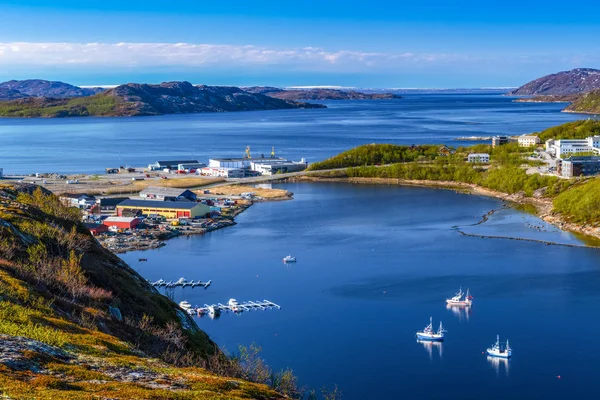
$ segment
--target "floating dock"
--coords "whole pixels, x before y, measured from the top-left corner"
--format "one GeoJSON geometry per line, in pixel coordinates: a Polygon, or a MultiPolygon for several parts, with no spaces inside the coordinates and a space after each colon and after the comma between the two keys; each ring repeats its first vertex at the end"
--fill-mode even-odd
{"type": "Polygon", "coordinates": [[[162,278],[157,281],[153,282],[148,281],[152,286],[157,287],[173,288],[178,287],[191,287],[193,288],[198,286],[206,288],[210,286],[212,282],[211,280],[204,282],[200,280],[196,281],[192,280],[189,281],[183,278],[181,278],[175,282],[171,281],[164,281],[162,278]]]}
{"type": "Polygon", "coordinates": [[[213,310],[213,312],[225,312],[229,311],[237,313],[245,311],[279,309],[282,307],[268,300],[264,300],[262,301],[248,301],[239,303],[235,305],[230,305],[219,303],[210,305],[206,304],[202,307],[197,306],[187,309],[188,314],[201,316],[206,314],[213,310]]]}

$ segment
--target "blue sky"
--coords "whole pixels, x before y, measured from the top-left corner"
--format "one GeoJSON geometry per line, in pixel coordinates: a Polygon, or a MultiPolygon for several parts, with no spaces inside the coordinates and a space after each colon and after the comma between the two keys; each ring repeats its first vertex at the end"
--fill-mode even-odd
{"type": "Polygon", "coordinates": [[[548,73],[579,67],[600,68],[600,2],[581,0],[574,7],[562,2],[529,0],[496,2],[474,1],[372,1],[304,0],[300,2],[276,1],[185,1],[112,1],[54,1],[0,0],[0,80],[34,78],[62,80],[81,85],[188,80],[194,83],[244,85],[333,85],[363,87],[482,87],[515,86],[548,73]]]}

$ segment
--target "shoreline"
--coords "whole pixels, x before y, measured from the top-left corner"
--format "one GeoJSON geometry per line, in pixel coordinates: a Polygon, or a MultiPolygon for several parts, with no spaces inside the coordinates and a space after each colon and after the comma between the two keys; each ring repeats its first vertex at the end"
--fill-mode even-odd
{"type": "MultiPolygon", "coordinates": [[[[562,230],[587,237],[591,241],[596,241],[600,240],[600,227],[590,227],[566,221],[559,216],[552,214],[552,199],[528,197],[520,194],[510,194],[496,191],[472,184],[450,181],[409,180],[390,178],[364,178],[358,177],[354,178],[344,177],[330,178],[306,175],[286,180],[290,182],[329,182],[361,184],[368,184],[391,185],[421,187],[453,190],[468,194],[479,195],[498,199],[512,203],[523,205],[530,205],[534,207],[536,216],[542,220],[553,225],[562,230]]],[[[600,248],[600,241],[598,245],[584,245],[581,247],[596,248],[600,248]]]]}

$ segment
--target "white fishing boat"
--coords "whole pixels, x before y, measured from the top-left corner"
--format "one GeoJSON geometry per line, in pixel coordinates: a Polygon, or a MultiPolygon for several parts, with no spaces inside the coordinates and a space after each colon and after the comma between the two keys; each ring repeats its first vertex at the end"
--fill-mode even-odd
{"type": "Polygon", "coordinates": [[[179,304],[180,307],[186,311],[190,310],[191,308],[191,304],[189,302],[185,301],[181,301],[179,304]]]}
{"type": "Polygon", "coordinates": [[[460,288],[458,294],[457,292],[453,298],[447,299],[446,300],[447,305],[452,306],[463,307],[467,307],[472,305],[472,298],[474,298],[470,295],[469,288],[465,294],[462,290],[462,288],[460,288]]]}
{"type": "Polygon", "coordinates": [[[238,303],[236,299],[232,298],[228,301],[228,305],[233,312],[237,312],[241,311],[241,310],[238,303]]]}
{"type": "Polygon", "coordinates": [[[510,347],[508,339],[503,346],[499,339],[499,335],[497,335],[497,339],[495,343],[492,347],[487,349],[486,354],[492,357],[505,358],[510,358],[512,355],[512,350],[510,347]]]}
{"type": "Polygon", "coordinates": [[[430,317],[430,322],[423,330],[416,333],[417,339],[421,340],[436,341],[444,341],[444,333],[448,331],[443,328],[441,320],[438,330],[434,331],[432,323],[432,317],[430,317]]]}
{"type": "Polygon", "coordinates": [[[292,255],[287,255],[289,256],[284,257],[283,260],[284,263],[294,263],[296,262],[296,258],[291,256],[292,255]]]}

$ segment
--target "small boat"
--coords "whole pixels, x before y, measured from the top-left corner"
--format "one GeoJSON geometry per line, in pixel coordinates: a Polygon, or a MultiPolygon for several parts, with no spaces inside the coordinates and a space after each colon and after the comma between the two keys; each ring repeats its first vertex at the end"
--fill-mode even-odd
{"type": "Polygon", "coordinates": [[[458,294],[457,292],[453,298],[447,299],[446,300],[447,305],[461,307],[459,306],[467,307],[472,305],[472,298],[474,298],[470,295],[469,288],[465,294],[462,290],[462,288],[460,288],[458,294]]]}
{"type": "Polygon", "coordinates": [[[292,255],[287,255],[289,256],[284,257],[283,260],[284,263],[294,263],[296,262],[296,258],[291,256],[292,255]]]}
{"type": "Polygon", "coordinates": [[[190,310],[191,308],[191,304],[189,302],[185,301],[181,301],[179,304],[180,307],[186,311],[190,310]]]}
{"type": "Polygon", "coordinates": [[[174,284],[174,286],[182,286],[187,282],[185,278],[183,277],[179,278],[174,284]]]}
{"type": "Polygon", "coordinates": [[[416,333],[417,339],[421,340],[438,341],[444,341],[444,333],[448,331],[443,328],[441,320],[437,333],[433,328],[432,321],[432,317],[430,317],[430,322],[423,330],[416,333]]]}
{"type": "Polygon", "coordinates": [[[138,262],[146,262],[147,260],[147,258],[140,258],[139,257],[138,262]]]}
{"type": "Polygon", "coordinates": [[[156,281],[152,283],[151,282],[152,286],[162,287],[160,286],[165,286],[166,284],[166,282],[162,279],[160,279],[156,281]]]}
{"type": "Polygon", "coordinates": [[[494,345],[486,350],[487,355],[492,357],[505,358],[510,358],[512,355],[512,350],[510,347],[508,339],[503,346],[499,339],[499,335],[497,335],[497,339],[494,345]]]}
{"type": "Polygon", "coordinates": [[[239,305],[236,299],[232,298],[228,301],[228,305],[233,312],[238,312],[242,310],[239,307],[239,305]]]}
{"type": "Polygon", "coordinates": [[[207,308],[209,315],[214,316],[220,315],[220,309],[217,307],[210,305],[211,306],[207,306],[207,308]]]}

